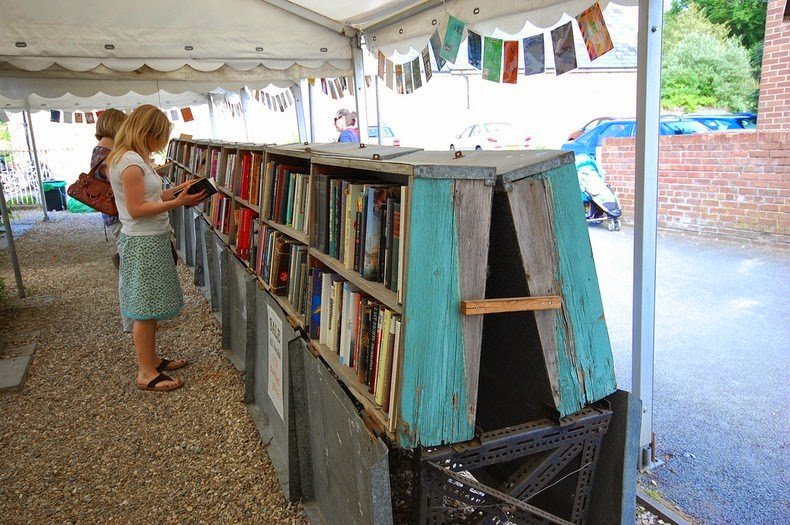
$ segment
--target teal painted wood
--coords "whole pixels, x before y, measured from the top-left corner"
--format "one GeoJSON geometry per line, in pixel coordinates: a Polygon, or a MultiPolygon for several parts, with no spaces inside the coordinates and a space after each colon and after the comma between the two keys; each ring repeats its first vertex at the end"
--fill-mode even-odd
{"type": "Polygon", "coordinates": [[[549,171],[539,177],[546,177],[551,207],[557,263],[555,279],[561,286],[563,307],[556,324],[559,362],[559,380],[561,392],[560,415],[564,416],[574,413],[586,405],[613,393],[616,389],[612,352],[601,299],[599,286],[583,206],[579,197],[578,180],[575,166],[571,164],[549,171]]]}
{"type": "Polygon", "coordinates": [[[458,252],[456,217],[453,208],[455,180],[414,179],[411,188],[411,203],[405,309],[405,327],[401,377],[398,434],[399,445],[411,448],[419,444],[427,446],[470,440],[474,434],[474,427],[466,418],[467,395],[466,374],[461,324],[458,252]]]}

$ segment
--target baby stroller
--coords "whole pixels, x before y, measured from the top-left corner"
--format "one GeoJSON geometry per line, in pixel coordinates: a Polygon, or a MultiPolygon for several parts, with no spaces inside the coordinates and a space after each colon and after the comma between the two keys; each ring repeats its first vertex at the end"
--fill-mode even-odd
{"type": "Polygon", "coordinates": [[[584,206],[587,223],[599,224],[607,220],[608,231],[620,231],[620,225],[621,207],[616,195],[605,180],[601,169],[593,158],[585,154],[578,154],[576,158],[576,165],[581,193],[584,206]]]}

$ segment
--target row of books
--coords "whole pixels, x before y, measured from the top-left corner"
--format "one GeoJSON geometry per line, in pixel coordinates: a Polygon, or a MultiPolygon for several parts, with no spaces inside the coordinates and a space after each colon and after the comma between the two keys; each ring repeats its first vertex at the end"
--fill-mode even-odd
{"type": "Polygon", "coordinates": [[[209,206],[206,212],[210,218],[214,229],[226,235],[230,235],[231,225],[231,221],[232,199],[221,193],[218,193],[211,197],[209,206]]]}
{"type": "Polygon", "coordinates": [[[243,207],[235,211],[237,224],[236,239],[236,253],[239,258],[248,262],[251,260],[251,251],[254,251],[253,245],[254,243],[257,214],[251,208],[243,207]]]}
{"type": "Polygon", "coordinates": [[[402,240],[405,236],[405,221],[401,221],[401,203],[405,201],[406,186],[390,184],[378,184],[360,180],[347,179],[317,173],[314,177],[316,205],[316,247],[321,251],[341,261],[347,269],[356,271],[367,280],[383,283],[388,289],[398,292],[402,290],[403,256],[402,240]]]}
{"type": "Polygon", "coordinates": [[[310,204],[310,177],[305,167],[284,164],[277,161],[270,161],[265,165],[261,202],[261,213],[264,218],[281,224],[289,226],[306,233],[308,226],[308,212],[310,204]]]}
{"type": "Polygon", "coordinates": [[[308,280],[308,247],[286,236],[268,225],[262,224],[258,236],[258,251],[256,263],[254,267],[255,271],[268,286],[273,294],[285,297],[297,313],[306,317],[309,305],[307,300],[308,280]]]}
{"type": "Polygon", "coordinates": [[[337,354],[339,363],[354,370],[358,382],[366,386],[374,401],[385,413],[389,413],[397,378],[397,365],[400,344],[401,316],[330,271],[313,267],[311,277],[311,298],[310,337],[337,354]]]}

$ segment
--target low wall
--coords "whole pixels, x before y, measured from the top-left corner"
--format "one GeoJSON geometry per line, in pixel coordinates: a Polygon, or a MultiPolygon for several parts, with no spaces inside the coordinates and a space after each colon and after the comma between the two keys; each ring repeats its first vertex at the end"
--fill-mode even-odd
{"type": "MultiPolygon", "coordinates": [[[[787,197],[790,192],[790,132],[723,132],[693,135],[661,137],[659,164],[659,199],[658,214],[659,226],[703,233],[770,240],[790,244],[790,204],[787,197]]],[[[622,205],[626,222],[632,222],[634,214],[634,173],[635,139],[609,139],[604,142],[599,158],[609,183],[617,193],[622,205]]]]}

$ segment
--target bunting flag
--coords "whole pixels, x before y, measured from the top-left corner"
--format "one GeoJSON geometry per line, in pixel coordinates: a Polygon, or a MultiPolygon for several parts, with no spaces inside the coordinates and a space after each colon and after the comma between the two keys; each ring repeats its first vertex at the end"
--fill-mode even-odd
{"type": "Polygon", "coordinates": [[[422,87],[422,80],[420,70],[420,57],[418,56],[413,59],[411,63],[413,77],[414,89],[415,91],[422,87]]]}
{"type": "Polygon", "coordinates": [[[179,111],[175,109],[174,109],[170,111],[171,122],[172,121],[174,122],[179,120],[180,119],[179,115],[180,115],[179,111]]]}
{"type": "Polygon", "coordinates": [[[338,98],[343,98],[344,94],[343,86],[341,81],[338,77],[334,79],[335,88],[337,92],[338,96],[338,98]]]}
{"type": "Polygon", "coordinates": [[[341,88],[340,91],[343,92],[347,90],[348,90],[348,84],[347,77],[343,77],[339,79],[341,88]]]}
{"type": "Polygon", "coordinates": [[[446,62],[440,55],[442,45],[438,30],[437,28],[434,32],[430,38],[430,45],[432,49],[434,57],[437,67],[437,71],[441,71],[446,62]]]}
{"type": "Polygon", "coordinates": [[[596,3],[576,17],[583,37],[590,60],[594,60],[613,49],[613,44],[602,14],[600,6],[598,2],[596,3]]]}
{"type": "Polygon", "coordinates": [[[465,24],[461,21],[452,16],[449,16],[447,28],[445,34],[444,42],[441,47],[440,56],[449,62],[455,64],[457,57],[465,26],[465,24]]]}
{"type": "Polygon", "coordinates": [[[7,113],[4,110],[0,110],[0,123],[5,123],[9,122],[9,118],[7,113]]]}
{"type": "Polygon", "coordinates": [[[378,51],[378,69],[377,74],[380,79],[384,80],[385,76],[385,70],[386,58],[382,51],[378,51]]]}
{"type": "Polygon", "coordinates": [[[402,94],[406,93],[405,92],[403,77],[403,66],[398,63],[395,67],[395,79],[398,93],[402,94]]]}
{"type": "Polygon", "coordinates": [[[517,83],[518,69],[518,59],[519,41],[505,41],[503,47],[503,70],[502,79],[503,83],[513,84],[517,83]]]}
{"type": "Polygon", "coordinates": [[[95,116],[93,112],[87,112],[86,114],[85,112],[86,122],[88,124],[95,124],[95,116]]]}
{"type": "Polygon", "coordinates": [[[555,74],[560,75],[577,68],[577,63],[575,49],[575,45],[571,21],[552,30],[551,33],[554,51],[555,67],[555,74]]]}
{"type": "Polygon", "coordinates": [[[430,54],[428,46],[426,45],[421,54],[424,68],[425,72],[425,82],[427,83],[432,77],[432,69],[430,59],[430,54]]]}
{"type": "Polygon", "coordinates": [[[387,88],[391,90],[394,89],[393,74],[394,76],[394,64],[391,60],[387,60],[385,66],[385,83],[387,88]]]}
{"type": "Polygon", "coordinates": [[[468,54],[468,61],[471,66],[479,70],[481,69],[482,47],[482,43],[481,36],[470,30],[467,32],[468,36],[467,40],[468,54]]]}
{"type": "Polygon", "coordinates": [[[284,92],[286,102],[288,107],[294,104],[294,101],[292,93],[290,90],[288,90],[284,92]]]}
{"type": "Polygon", "coordinates": [[[75,112],[74,117],[75,123],[79,123],[80,124],[84,122],[83,117],[83,113],[79,112],[75,112]]]}
{"type": "Polygon", "coordinates": [[[320,83],[321,81],[321,88],[324,94],[329,95],[328,87],[327,85],[327,81],[325,78],[321,78],[320,83]]]}
{"type": "Polygon", "coordinates": [[[407,62],[403,65],[403,69],[405,92],[407,94],[411,94],[414,90],[413,84],[412,67],[412,62],[407,62]]]}
{"type": "Polygon", "coordinates": [[[98,110],[97,112],[96,110],[96,114],[97,120],[104,112],[104,110],[98,110]]]}
{"type": "Polygon", "coordinates": [[[73,114],[72,112],[64,111],[63,114],[63,122],[67,124],[72,124],[73,122],[73,114]]]}
{"type": "Polygon", "coordinates": [[[191,108],[187,107],[183,108],[181,108],[180,113],[181,111],[182,120],[185,122],[189,122],[194,120],[193,114],[192,113],[191,108]]]}
{"type": "Polygon", "coordinates": [[[544,34],[537,35],[523,38],[524,62],[525,75],[533,75],[545,72],[545,63],[544,34]]]}
{"type": "MultiPolygon", "coordinates": [[[[268,109],[272,111],[272,102],[270,94],[266,92],[264,92],[264,102],[268,109]]],[[[325,82],[323,78],[322,81],[325,87],[325,82]]]]}
{"type": "Polygon", "coordinates": [[[494,38],[484,37],[483,52],[482,75],[484,79],[497,83],[501,82],[502,57],[503,49],[503,40],[494,38]]]}
{"type": "Polygon", "coordinates": [[[58,110],[51,110],[51,112],[50,121],[59,123],[60,122],[61,112],[58,110]]]}
{"type": "Polygon", "coordinates": [[[328,81],[328,86],[330,94],[333,99],[338,99],[338,95],[336,87],[336,84],[330,78],[328,81]]]}

